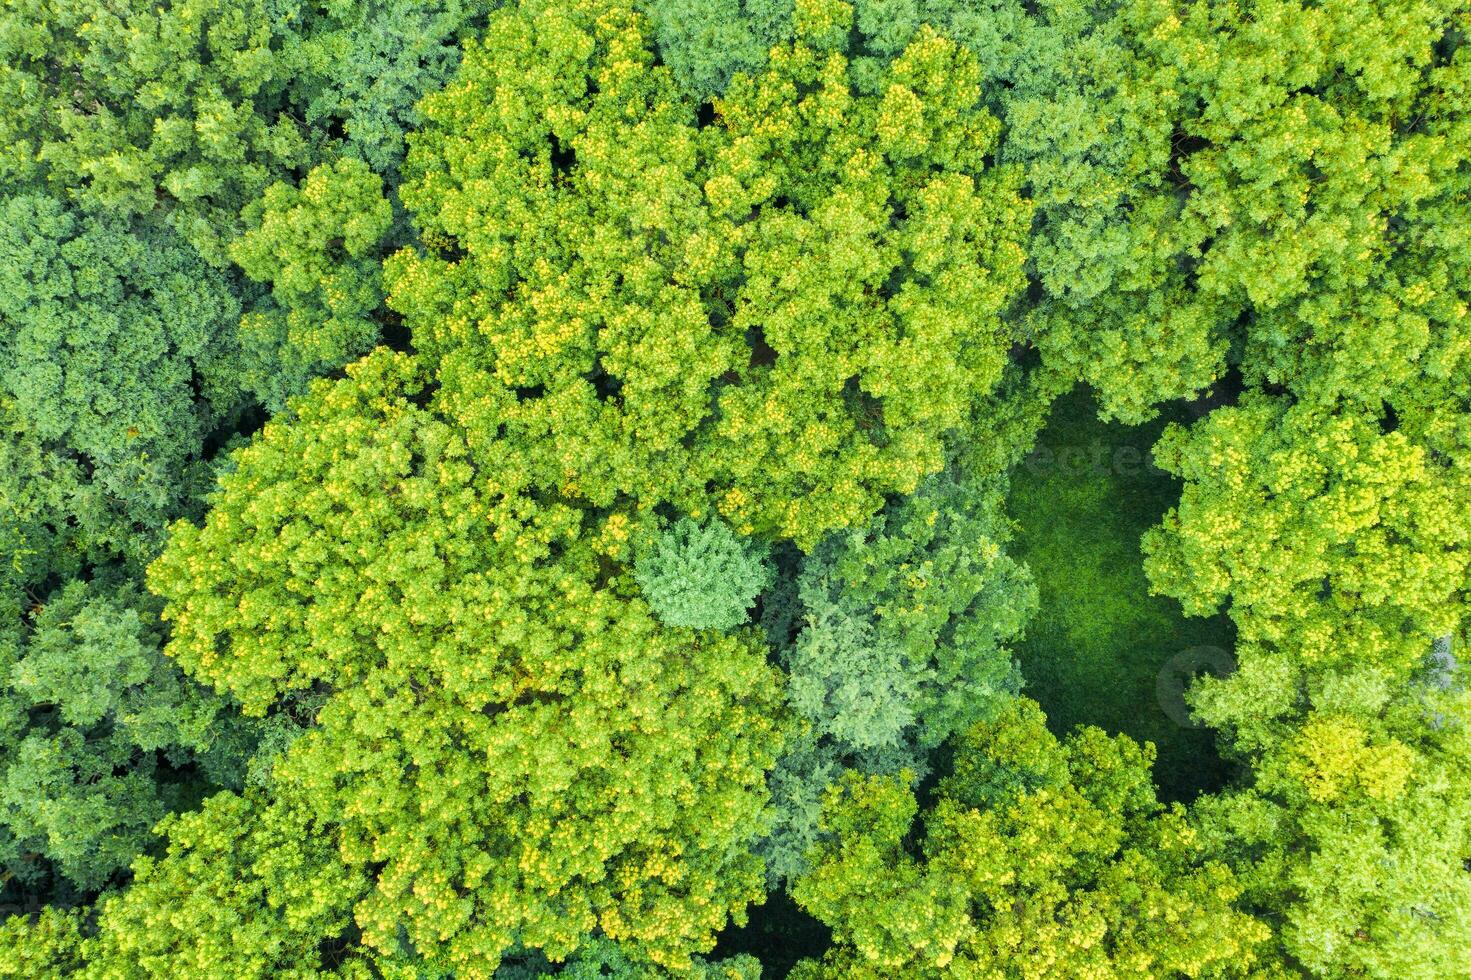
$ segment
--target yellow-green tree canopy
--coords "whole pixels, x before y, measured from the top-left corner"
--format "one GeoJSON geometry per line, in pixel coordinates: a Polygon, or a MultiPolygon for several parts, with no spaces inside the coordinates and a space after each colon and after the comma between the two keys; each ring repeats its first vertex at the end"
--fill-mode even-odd
{"type": "Polygon", "coordinates": [[[1330,407],[1253,393],[1187,428],[1170,427],[1155,451],[1160,464],[1185,480],[1180,504],[1145,538],[1146,568],[1155,586],[1198,614],[1226,606],[1238,630],[1235,674],[1200,681],[1189,697],[1199,718],[1224,732],[1233,753],[1252,767],[1252,781],[1200,805],[1203,834],[1241,872],[1248,903],[1277,926],[1283,954],[1318,975],[1437,975],[1453,969],[1471,937],[1471,887],[1462,865],[1471,836],[1471,795],[1467,791],[1467,693],[1453,674],[1437,683],[1433,650],[1459,634],[1471,586],[1471,520],[1465,507],[1471,488],[1453,427],[1435,423],[1459,407],[1453,400],[1401,431],[1365,416],[1351,402],[1330,407]]]}
{"type": "Polygon", "coordinates": [[[1180,805],[1166,810],[1156,803],[1149,773],[1153,749],[1085,727],[1061,742],[1048,732],[1036,703],[1018,698],[992,720],[977,724],[958,741],[954,774],[945,779],[918,826],[919,805],[903,779],[851,776],[828,793],[823,824],[832,837],[813,849],[813,868],[792,890],[799,903],[834,928],[834,947],[822,960],[803,963],[792,975],[803,979],[974,976],[1107,978],[1252,974],[1254,947],[1268,936],[1264,926],[1230,907],[1240,888],[1225,865],[1204,860],[1180,805]]]}
{"type": "Polygon", "coordinates": [[[487,975],[507,951],[524,946],[563,959],[594,933],[635,946],[646,961],[677,968],[760,894],[761,861],[745,849],[765,800],[764,776],[778,747],[779,679],[749,635],[664,628],[608,564],[629,529],[620,514],[609,518],[527,491],[517,456],[464,430],[447,412],[448,388],[431,395],[424,371],[408,356],[381,350],[297,402],[291,422],[271,421],[223,479],[203,528],[181,522],[149,575],[174,631],[168,651],[193,675],[237,696],[247,713],[261,714],[292,693],[315,689],[330,693],[315,722],[272,768],[273,793],[313,817],[336,842],[339,859],[374,883],[352,910],[365,947],[388,955],[406,939],[434,961],[464,977],[487,975]]]}
{"type": "Polygon", "coordinates": [[[383,303],[379,249],[393,222],[392,206],[384,196],[382,181],[361,160],[345,157],[312,169],[299,188],[284,182],[273,184],[243,213],[248,228],[230,247],[230,256],[251,279],[271,285],[271,301],[246,314],[240,325],[246,375],[241,382],[272,410],[280,410],[288,397],[302,391],[310,380],[367,352],[378,339],[379,325],[372,317],[383,303]]]}
{"type": "Polygon", "coordinates": [[[43,612],[77,608],[74,585],[94,591],[81,609],[110,608],[113,623],[156,621],[156,612],[119,574],[139,580],[173,519],[198,516],[225,447],[261,422],[260,401],[274,411],[311,378],[366,352],[379,335],[379,257],[371,228],[389,223],[391,189],[418,96],[443,82],[459,59],[458,37],[479,30],[493,0],[372,0],[349,2],[174,0],[5,0],[0,6],[0,644],[0,676],[46,647],[75,674],[64,690],[0,686],[0,795],[0,907],[46,899],[71,904],[125,870],[157,816],[240,779],[251,740],[227,703],[187,685],[165,660],[141,678],[131,669],[157,657],[155,636],[141,660],[127,630],[93,630],[84,643],[58,642],[76,632],[43,612]],[[60,717],[71,702],[125,679],[131,708],[164,714],[178,708],[180,693],[222,709],[201,739],[142,743],[109,712],[87,724],[60,717]],[[251,275],[275,285],[275,300],[231,266],[232,246],[247,227],[253,230],[238,259],[251,275]],[[229,740],[234,765],[207,762],[229,740]]]}
{"type": "Polygon", "coordinates": [[[858,95],[839,47],[851,10],[833,0],[805,1],[798,9],[796,42],[775,49],[766,73],[737,77],[705,125],[654,57],[647,21],[619,5],[588,0],[568,5],[532,2],[494,16],[484,41],[470,46],[457,80],[422,104],[427,126],[413,137],[403,192],[427,248],[398,254],[388,265],[389,304],[403,315],[464,425],[485,437],[501,432],[517,453],[535,484],[603,507],[628,497],[645,507],[668,501],[698,518],[716,509],[740,530],[791,537],[808,547],[827,529],[861,523],[891,491],[907,492],[942,465],[942,435],[963,423],[999,380],[1011,339],[998,314],[1020,288],[1028,208],[1016,193],[1016,173],[987,167],[999,126],[980,106],[979,67],[965,50],[926,31],[888,68],[881,95],[858,95]]]}
{"type": "Polygon", "coordinates": [[[1075,81],[1062,79],[1007,119],[1024,145],[1011,153],[1026,160],[1047,225],[1036,248],[1053,301],[1040,306],[1032,320],[1044,356],[1075,371],[1097,389],[1106,411],[1130,421],[1148,416],[1152,403],[1212,384],[1224,371],[1228,346],[1248,382],[1282,386],[1304,399],[1349,398],[1372,406],[1425,376],[1445,378],[1456,372],[1471,346],[1467,309],[1468,121],[1463,110],[1471,64],[1463,42],[1471,12],[1465,4],[1402,0],[1366,3],[1320,3],[1292,0],[1175,3],[1170,0],[1130,0],[1097,6],[1091,19],[1058,4],[1052,19],[1070,39],[1059,57],[1079,68],[1075,81]],[[1084,105],[1119,126],[1114,150],[1090,150],[1087,158],[1112,160],[1088,194],[1063,195],[1057,164],[1090,130],[1076,123],[1084,105]],[[1076,274],[1088,256],[1096,260],[1087,276],[1076,274]],[[1069,292],[1077,282],[1094,283],[1077,295],[1069,292]]]}
{"type": "Polygon", "coordinates": [[[323,4],[182,0],[154,3],[131,0],[105,6],[84,0],[9,0],[0,11],[0,175],[6,184],[41,180],[85,211],[127,218],[156,212],[212,265],[227,266],[228,246],[242,228],[239,212],[273,182],[342,152],[390,174],[403,155],[403,131],[417,121],[413,106],[425,91],[441,84],[457,64],[457,40],[477,29],[496,0],[386,0],[323,4]]]}
{"type": "Polygon", "coordinates": [[[1451,632],[1464,615],[1471,555],[1471,518],[1464,505],[1471,491],[1471,474],[1409,438],[1355,412],[1352,405],[1327,408],[1249,393],[1238,406],[1219,409],[1190,428],[1169,427],[1155,451],[1159,464],[1185,481],[1180,503],[1145,540],[1146,568],[1156,588],[1179,598],[1189,613],[1209,614],[1228,601],[1243,642],[1291,645],[1306,662],[1326,667],[1335,662],[1374,660],[1401,676],[1421,665],[1433,638],[1451,632]]]}

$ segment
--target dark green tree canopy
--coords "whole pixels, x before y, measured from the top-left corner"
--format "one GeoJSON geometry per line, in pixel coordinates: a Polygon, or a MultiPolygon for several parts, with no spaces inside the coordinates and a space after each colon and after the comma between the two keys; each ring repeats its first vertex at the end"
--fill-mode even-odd
{"type": "Polygon", "coordinates": [[[15,460],[33,465],[11,507],[22,512],[30,509],[26,497],[65,496],[75,531],[57,514],[50,523],[93,561],[116,555],[136,562],[148,559],[159,541],[160,522],[176,515],[195,483],[200,444],[236,400],[229,372],[236,362],[233,331],[240,309],[217,274],[165,229],[134,231],[117,222],[82,216],[46,195],[25,193],[0,203],[0,317],[7,327],[0,341],[0,417],[22,446],[15,460]],[[47,484],[81,482],[76,491],[47,484]]]}

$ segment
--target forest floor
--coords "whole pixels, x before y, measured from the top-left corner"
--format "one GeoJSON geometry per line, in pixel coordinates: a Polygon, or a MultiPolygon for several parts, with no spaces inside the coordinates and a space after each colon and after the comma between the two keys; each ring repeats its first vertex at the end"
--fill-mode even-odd
{"type": "Polygon", "coordinates": [[[1014,472],[1009,499],[1010,514],[1019,526],[1010,551],[1029,564],[1040,588],[1040,607],[1016,649],[1029,694],[1041,704],[1055,733],[1062,734],[1083,723],[1155,743],[1158,752],[1155,773],[1162,799],[1185,801],[1224,784],[1228,774],[1209,729],[1191,727],[1179,692],[1193,672],[1226,662],[1233,645],[1232,626],[1224,616],[1187,619],[1174,599],[1150,595],[1140,553],[1140,537],[1179,499],[1179,481],[1152,465],[1150,450],[1168,420],[1190,421],[1189,409],[1180,408],[1140,427],[1100,422],[1091,395],[1082,387],[1058,400],[1033,452],[1014,472]]]}

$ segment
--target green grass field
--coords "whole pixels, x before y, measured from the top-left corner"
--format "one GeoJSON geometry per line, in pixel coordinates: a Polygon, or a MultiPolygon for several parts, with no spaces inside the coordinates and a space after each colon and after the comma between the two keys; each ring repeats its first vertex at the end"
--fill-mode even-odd
{"type": "Polygon", "coordinates": [[[1135,427],[1099,422],[1091,396],[1081,387],[1058,400],[1033,454],[1016,469],[1009,500],[1010,512],[1020,527],[1013,551],[1030,565],[1039,585],[1041,604],[1018,651],[1029,694],[1039,701],[1058,734],[1084,723],[1152,742],[1157,746],[1156,780],[1163,798],[1185,800],[1224,783],[1227,773],[1209,730],[1181,727],[1162,706],[1157,686],[1161,672],[1219,657],[1234,644],[1226,617],[1185,618],[1175,600],[1150,594],[1141,563],[1140,537],[1178,499],[1179,482],[1150,463],[1150,449],[1168,418],[1135,427]]]}

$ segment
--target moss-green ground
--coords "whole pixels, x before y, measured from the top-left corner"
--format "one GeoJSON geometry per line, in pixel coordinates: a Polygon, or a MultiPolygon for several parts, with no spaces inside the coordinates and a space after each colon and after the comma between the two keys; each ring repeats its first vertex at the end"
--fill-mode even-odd
{"type": "MultiPolygon", "coordinates": [[[[1033,454],[1015,470],[1009,501],[1010,513],[1020,527],[1012,551],[1029,564],[1040,588],[1040,607],[1017,650],[1028,693],[1040,702],[1057,734],[1086,723],[1156,744],[1156,779],[1162,798],[1184,800],[1222,784],[1227,774],[1209,730],[1182,728],[1161,708],[1156,679],[1177,654],[1202,648],[1232,649],[1231,624],[1223,617],[1185,618],[1173,599],[1150,595],[1141,563],[1140,538],[1179,497],[1179,481],[1150,465],[1150,450],[1168,417],[1138,427],[1100,423],[1091,396],[1081,387],[1057,402],[1033,454]]],[[[1181,409],[1172,417],[1188,420],[1181,409]]]]}

